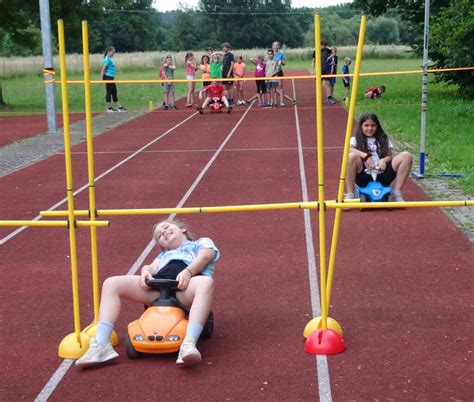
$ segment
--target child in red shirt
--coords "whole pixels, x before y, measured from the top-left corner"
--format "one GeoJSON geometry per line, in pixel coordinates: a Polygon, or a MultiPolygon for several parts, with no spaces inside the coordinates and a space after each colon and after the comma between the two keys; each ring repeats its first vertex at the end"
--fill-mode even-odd
{"type": "Polygon", "coordinates": [[[202,105],[203,106],[196,108],[200,114],[203,114],[203,109],[207,107],[211,104],[217,102],[223,103],[227,109],[227,113],[231,113],[231,108],[225,95],[223,95],[224,89],[223,85],[216,81],[212,81],[211,85],[209,85],[202,89],[199,93],[199,99],[203,100],[202,99],[203,93],[207,91],[207,96],[202,105]]]}
{"type": "Polygon", "coordinates": [[[381,97],[382,93],[384,93],[386,88],[384,87],[386,86],[381,86],[377,87],[372,87],[365,91],[365,98],[372,99],[376,99],[381,97]]]}

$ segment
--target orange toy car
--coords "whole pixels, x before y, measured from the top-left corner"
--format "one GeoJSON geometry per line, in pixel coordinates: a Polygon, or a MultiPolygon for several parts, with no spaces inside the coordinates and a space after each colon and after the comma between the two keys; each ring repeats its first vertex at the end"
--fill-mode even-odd
{"type": "MultiPolygon", "coordinates": [[[[177,352],[183,341],[187,330],[189,308],[183,305],[176,299],[175,294],[177,288],[178,282],[173,280],[165,279],[153,279],[147,281],[147,285],[160,292],[160,297],[154,301],[150,307],[148,307],[139,319],[132,322],[128,325],[128,333],[126,343],[127,356],[131,359],[137,359],[142,357],[144,353],[152,353],[156,354],[177,352]]],[[[212,311],[201,336],[205,338],[209,338],[213,335],[214,319],[212,311]]]]}

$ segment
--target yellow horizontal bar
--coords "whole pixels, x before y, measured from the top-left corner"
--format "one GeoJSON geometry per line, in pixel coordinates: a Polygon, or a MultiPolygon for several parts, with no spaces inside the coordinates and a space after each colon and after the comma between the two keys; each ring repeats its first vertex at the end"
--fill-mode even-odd
{"type": "MultiPolygon", "coordinates": [[[[246,205],[217,206],[203,207],[173,208],[158,208],[136,209],[107,209],[97,210],[97,216],[131,215],[137,215],[158,214],[156,215],[178,213],[183,214],[219,212],[236,212],[251,211],[270,210],[293,209],[316,209],[318,204],[317,202],[294,202],[292,203],[258,204],[246,205]]],[[[66,216],[69,211],[41,211],[39,215],[50,217],[66,216]]],[[[74,212],[75,216],[86,216],[90,213],[85,210],[76,210],[74,212]]],[[[335,202],[333,201],[327,201],[328,204],[335,202]]]]}
{"type": "Polygon", "coordinates": [[[331,209],[342,208],[375,208],[408,208],[431,207],[453,207],[474,206],[474,200],[467,200],[463,201],[416,201],[394,202],[368,202],[364,203],[348,202],[327,204],[327,208],[331,209]]]}
{"type": "MultiPolygon", "coordinates": [[[[68,227],[68,221],[50,221],[18,220],[0,220],[0,226],[15,226],[46,227],[68,227]]],[[[102,227],[109,226],[110,222],[108,221],[76,221],[76,227],[90,227],[92,226],[97,227],[102,227]]]]}
{"type": "MultiPolygon", "coordinates": [[[[104,84],[108,83],[125,84],[165,83],[177,83],[200,82],[213,80],[218,81],[248,81],[269,80],[270,77],[246,77],[244,78],[194,79],[195,80],[179,79],[173,79],[163,80],[159,79],[137,80],[91,80],[90,84],[104,84]]],[[[379,76],[394,75],[417,74],[423,73],[423,70],[401,70],[403,71],[380,72],[376,72],[360,73],[359,76],[379,76]]],[[[429,69],[426,73],[434,73],[454,71],[474,70],[474,67],[459,67],[457,68],[429,69]]],[[[316,75],[305,75],[301,76],[271,77],[272,80],[312,79],[315,79],[316,75]]],[[[349,74],[333,74],[321,75],[322,78],[352,77],[355,75],[351,73],[349,74]]],[[[68,80],[66,84],[84,84],[85,80],[68,80]]],[[[54,83],[61,84],[61,80],[54,80],[54,83]]]]}
{"type": "MultiPolygon", "coordinates": [[[[220,212],[236,212],[291,209],[318,209],[318,202],[314,201],[310,202],[275,203],[269,204],[234,205],[224,206],[191,207],[183,208],[156,208],[134,209],[107,209],[97,210],[97,216],[135,215],[170,214],[177,213],[184,214],[220,212]]],[[[327,208],[333,209],[338,208],[362,208],[381,208],[399,208],[422,207],[445,207],[468,206],[474,206],[474,200],[458,201],[424,201],[394,202],[368,203],[360,204],[358,199],[354,199],[349,202],[338,203],[334,200],[329,200],[325,202],[327,208]]],[[[39,215],[50,217],[66,216],[68,211],[63,210],[61,211],[41,211],[39,215]]],[[[88,216],[89,212],[86,210],[77,210],[73,212],[75,216],[88,216]]],[[[88,222],[86,221],[77,221],[80,222],[88,222]]]]}

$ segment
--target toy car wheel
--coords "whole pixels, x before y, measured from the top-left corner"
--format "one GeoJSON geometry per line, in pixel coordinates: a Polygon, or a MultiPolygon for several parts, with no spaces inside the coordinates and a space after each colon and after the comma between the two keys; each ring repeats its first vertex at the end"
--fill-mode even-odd
{"type": "Polygon", "coordinates": [[[207,339],[212,337],[214,328],[214,317],[212,311],[211,312],[205,325],[202,333],[202,337],[207,339]]]}
{"type": "Polygon", "coordinates": [[[143,353],[141,352],[137,352],[133,346],[133,345],[128,334],[127,333],[126,344],[126,352],[129,359],[139,359],[143,357],[143,353]]]}

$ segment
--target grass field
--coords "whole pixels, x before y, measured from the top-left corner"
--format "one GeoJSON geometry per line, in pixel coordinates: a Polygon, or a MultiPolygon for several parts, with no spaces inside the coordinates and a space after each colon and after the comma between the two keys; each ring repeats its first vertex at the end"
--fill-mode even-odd
{"type": "MultiPolygon", "coordinates": [[[[465,176],[461,179],[453,181],[453,185],[461,188],[470,194],[474,194],[474,137],[471,132],[474,121],[474,103],[459,97],[456,87],[433,83],[434,76],[430,75],[430,83],[428,87],[428,103],[426,145],[427,162],[426,163],[426,174],[447,173],[460,173],[465,176]]],[[[357,114],[367,111],[375,112],[390,135],[397,140],[407,143],[414,154],[419,155],[420,130],[421,74],[361,78],[359,85],[357,114]],[[380,100],[369,100],[362,97],[365,88],[384,84],[388,89],[380,100]]],[[[10,106],[9,112],[20,113],[44,112],[45,106],[42,76],[36,75],[9,78],[3,82],[3,91],[5,100],[10,106]]],[[[121,84],[119,88],[119,98],[126,107],[132,110],[145,109],[151,99],[157,105],[162,102],[161,84],[137,84],[133,85],[121,84]]],[[[389,71],[420,69],[421,61],[417,59],[375,59],[362,60],[362,72],[389,71]]],[[[121,71],[119,64],[117,79],[158,79],[157,69],[149,69],[121,71]]],[[[70,85],[69,90],[70,111],[84,111],[84,91],[82,85],[70,85]]],[[[104,85],[92,85],[92,109],[96,112],[104,111],[104,85]]],[[[309,69],[312,61],[295,59],[287,62],[287,69],[309,69]]],[[[336,98],[341,99],[343,91],[342,82],[338,80],[336,86],[336,98]]],[[[177,97],[183,96],[187,88],[183,85],[177,85],[177,97]]],[[[82,73],[73,73],[68,75],[68,79],[82,79],[82,73]]],[[[176,78],[184,78],[184,69],[177,69],[176,78]]],[[[92,71],[92,79],[99,79],[99,70],[92,71]]],[[[57,104],[60,111],[60,94],[57,86],[57,104]]],[[[346,54],[339,53],[341,61],[346,54]]]]}

